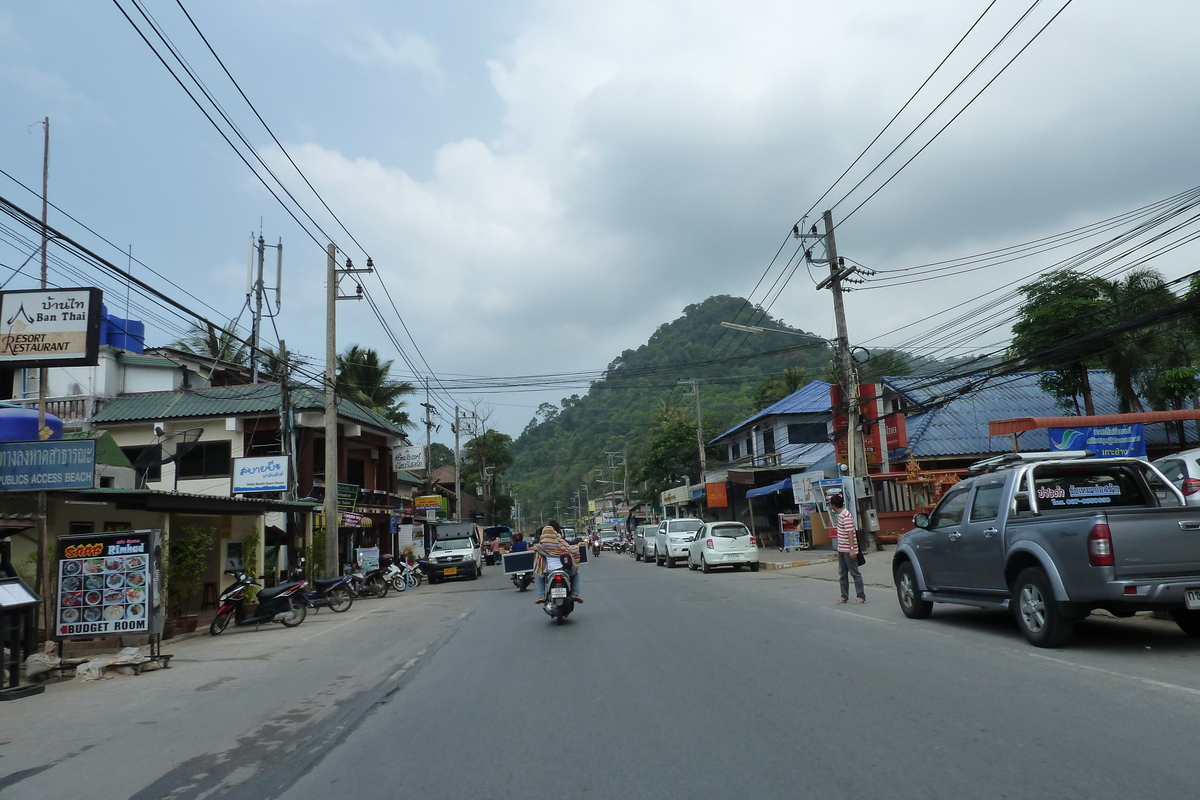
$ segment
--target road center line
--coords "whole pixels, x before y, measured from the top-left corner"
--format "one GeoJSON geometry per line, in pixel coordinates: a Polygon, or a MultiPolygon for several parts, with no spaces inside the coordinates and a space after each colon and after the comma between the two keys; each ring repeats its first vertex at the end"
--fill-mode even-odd
{"type": "Polygon", "coordinates": [[[1176,691],[1200,698],[1200,689],[1197,689],[1157,680],[1128,674],[1093,666],[1083,664],[1065,659],[1030,652],[1029,656],[1035,658],[1086,671],[1090,671],[1139,683],[1158,688],[1176,691]]]}

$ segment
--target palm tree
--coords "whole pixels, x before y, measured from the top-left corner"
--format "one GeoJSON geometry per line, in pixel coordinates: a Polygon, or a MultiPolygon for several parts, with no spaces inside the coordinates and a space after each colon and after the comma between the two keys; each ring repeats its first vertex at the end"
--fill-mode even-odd
{"type": "Polygon", "coordinates": [[[249,366],[249,349],[246,343],[223,332],[219,333],[212,323],[206,321],[202,324],[194,321],[186,335],[171,345],[185,352],[206,358],[243,366],[249,366]]]}
{"type": "Polygon", "coordinates": [[[390,379],[388,374],[393,363],[391,360],[381,362],[378,353],[372,349],[351,345],[345,352],[337,356],[337,370],[336,389],[344,396],[372,410],[404,428],[412,426],[406,411],[401,410],[404,404],[401,398],[414,393],[412,383],[390,379]]]}
{"type": "MultiPolygon", "coordinates": [[[[1134,382],[1145,377],[1147,372],[1161,362],[1162,325],[1153,325],[1114,335],[1107,343],[1108,347],[1103,357],[1106,368],[1112,373],[1119,400],[1119,412],[1124,413],[1145,410],[1134,382]]],[[[1136,318],[1172,305],[1177,299],[1166,285],[1160,272],[1151,268],[1138,268],[1130,271],[1123,279],[1107,282],[1105,289],[1105,299],[1109,307],[1110,319],[1114,324],[1126,319],[1136,318]]]]}

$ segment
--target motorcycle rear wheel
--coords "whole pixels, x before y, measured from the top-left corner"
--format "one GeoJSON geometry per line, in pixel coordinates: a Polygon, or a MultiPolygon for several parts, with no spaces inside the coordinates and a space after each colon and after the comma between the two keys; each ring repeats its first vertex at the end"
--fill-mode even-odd
{"type": "Polygon", "coordinates": [[[284,618],[281,622],[285,627],[295,627],[300,625],[306,618],[307,612],[307,605],[294,597],[289,599],[289,606],[290,616],[284,618]]]}
{"type": "Polygon", "coordinates": [[[218,635],[224,631],[228,625],[233,615],[233,611],[230,610],[223,613],[219,613],[215,616],[210,624],[210,635],[218,635]]]}
{"type": "Polygon", "coordinates": [[[349,610],[353,603],[353,596],[349,589],[341,587],[330,592],[328,600],[328,605],[332,611],[339,613],[349,610]]]}
{"type": "Polygon", "coordinates": [[[388,584],[381,576],[377,576],[368,584],[367,588],[368,592],[376,594],[378,597],[383,598],[387,595],[389,588],[388,584]]]}
{"type": "Polygon", "coordinates": [[[398,592],[404,592],[408,587],[403,575],[397,575],[391,579],[391,588],[398,592]]]}

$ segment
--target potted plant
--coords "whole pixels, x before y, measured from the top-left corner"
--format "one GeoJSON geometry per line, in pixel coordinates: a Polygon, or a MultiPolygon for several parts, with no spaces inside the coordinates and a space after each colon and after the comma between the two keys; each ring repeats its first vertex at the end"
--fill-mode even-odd
{"type": "MultiPolygon", "coordinates": [[[[257,530],[248,532],[242,539],[243,547],[243,569],[253,579],[257,580],[258,561],[257,556],[260,539],[257,530]]],[[[244,610],[247,615],[253,613],[257,605],[258,586],[248,586],[245,590],[245,597],[244,610]]]]}
{"type": "Polygon", "coordinates": [[[201,586],[204,572],[208,565],[214,537],[210,529],[198,526],[184,526],[171,536],[165,551],[167,586],[168,623],[173,622],[173,632],[194,631],[198,618],[196,614],[184,615],[184,609],[201,586]]]}

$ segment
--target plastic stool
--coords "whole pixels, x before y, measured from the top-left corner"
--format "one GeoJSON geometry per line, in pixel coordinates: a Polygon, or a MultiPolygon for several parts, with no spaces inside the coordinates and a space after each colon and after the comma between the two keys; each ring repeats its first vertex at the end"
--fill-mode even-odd
{"type": "Polygon", "coordinates": [[[212,608],[216,608],[217,604],[217,584],[209,582],[204,584],[203,589],[201,610],[212,608]]]}

